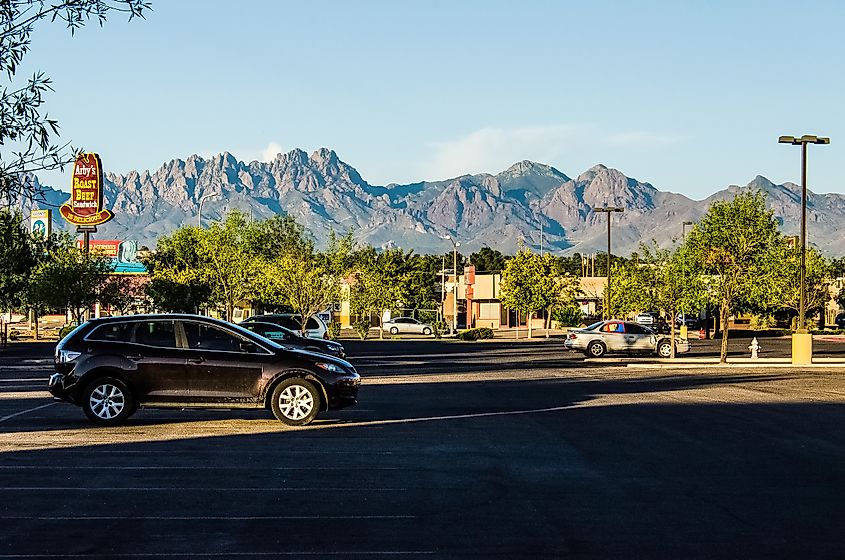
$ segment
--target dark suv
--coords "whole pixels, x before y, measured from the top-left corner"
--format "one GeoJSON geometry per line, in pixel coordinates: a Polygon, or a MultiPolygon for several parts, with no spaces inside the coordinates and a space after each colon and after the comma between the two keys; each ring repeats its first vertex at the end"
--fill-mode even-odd
{"type": "Polygon", "coordinates": [[[349,362],[335,357],[284,347],[242,328],[223,321],[194,315],[137,315],[90,320],[78,327],[59,342],[55,352],[55,374],[49,379],[49,390],[56,398],[81,406],[89,419],[98,424],[118,424],[125,420],[139,407],[270,408],[278,419],[289,425],[310,424],[320,411],[342,408],[356,403],[360,377],[349,362]]]}

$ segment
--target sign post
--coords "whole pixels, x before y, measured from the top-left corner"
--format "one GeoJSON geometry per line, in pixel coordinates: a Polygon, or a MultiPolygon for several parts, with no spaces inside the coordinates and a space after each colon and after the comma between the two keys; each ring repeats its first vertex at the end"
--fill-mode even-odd
{"type": "Polygon", "coordinates": [[[98,154],[94,153],[80,153],[75,159],[72,181],[71,197],[70,201],[62,204],[59,210],[63,218],[71,224],[77,226],[77,232],[83,234],[83,246],[85,253],[89,252],[90,246],[90,233],[96,233],[98,225],[106,223],[115,216],[111,211],[103,208],[103,177],[102,164],[98,154]]]}

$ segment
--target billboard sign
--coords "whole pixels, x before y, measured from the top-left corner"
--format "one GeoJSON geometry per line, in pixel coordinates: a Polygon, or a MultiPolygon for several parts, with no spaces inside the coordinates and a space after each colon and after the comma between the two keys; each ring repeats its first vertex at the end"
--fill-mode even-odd
{"type": "Polygon", "coordinates": [[[61,205],[60,212],[63,218],[71,224],[86,227],[96,226],[107,222],[113,218],[114,214],[109,210],[103,208],[103,177],[101,160],[96,153],[80,153],[75,160],[73,173],[71,195],[70,201],[61,205]]]}
{"type": "MultiPolygon", "coordinates": [[[[110,257],[113,261],[115,274],[147,274],[147,269],[143,264],[137,261],[137,241],[103,240],[90,239],[89,244],[89,248],[91,252],[110,257]]],[[[84,242],[78,239],[77,244],[81,250],[84,242]]]]}
{"type": "Polygon", "coordinates": [[[46,210],[32,210],[30,216],[31,227],[30,229],[31,233],[42,238],[48,238],[52,232],[51,227],[52,211],[48,209],[46,210]]]}

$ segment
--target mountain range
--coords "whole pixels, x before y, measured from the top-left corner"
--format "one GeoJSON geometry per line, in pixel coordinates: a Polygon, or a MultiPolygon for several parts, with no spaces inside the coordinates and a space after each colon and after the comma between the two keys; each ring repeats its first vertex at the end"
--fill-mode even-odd
{"type": "MultiPolygon", "coordinates": [[[[607,216],[592,211],[605,205],[623,207],[625,212],[612,214],[613,253],[630,254],[643,241],[654,240],[666,247],[681,236],[683,222],[700,220],[713,200],[729,199],[742,189],[761,189],[787,235],[799,232],[801,187],[792,183],[777,185],[760,175],[744,186],[732,185],[703,200],[694,200],[680,194],[663,191],[599,164],[573,178],[549,165],[524,160],[497,174],[464,175],[446,180],[405,184],[371,185],[331,150],[323,147],[310,154],[298,149],[276,156],[272,161],[244,163],[227,152],[206,159],[197,155],[164,163],[158,170],[105,175],[104,204],[115,212],[115,219],[99,228],[96,239],[133,239],[152,248],[157,238],[183,225],[196,225],[200,199],[204,197],[202,220],[205,225],[237,207],[259,219],[286,212],[306,227],[319,246],[325,242],[332,229],[340,235],[351,229],[356,240],[380,248],[401,247],[421,253],[442,253],[452,248],[446,234],[461,242],[461,252],[468,253],[486,246],[511,254],[523,245],[539,250],[542,241],[543,249],[557,254],[590,253],[607,250],[607,216]]],[[[845,195],[808,193],[808,226],[810,242],[829,255],[845,255],[845,195]]],[[[44,185],[44,207],[57,206],[68,199],[69,194],[44,185]]],[[[54,212],[54,227],[63,228],[67,226],[54,212]]]]}

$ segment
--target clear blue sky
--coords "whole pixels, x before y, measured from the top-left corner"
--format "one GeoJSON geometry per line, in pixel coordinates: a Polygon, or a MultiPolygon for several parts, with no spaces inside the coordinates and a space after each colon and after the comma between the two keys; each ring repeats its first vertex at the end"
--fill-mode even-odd
{"type": "MultiPolygon", "coordinates": [[[[44,70],[54,81],[56,92],[48,98],[48,114],[60,120],[62,138],[101,154],[106,171],[153,170],[169,159],[229,151],[247,161],[294,148],[331,147],[373,184],[441,179],[467,172],[498,172],[522,158],[549,163],[573,177],[600,162],[660,188],[702,198],[730,184],[745,184],[760,173],[777,183],[800,180],[799,148],[776,144],[778,135],[806,133],[831,136],[832,145],[811,148],[809,187],[817,192],[844,192],[845,103],[845,2],[714,1],[708,2],[384,1],[224,1],[152,0],[154,9],[145,20],[129,22],[114,14],[103,28],[88,25],[73,37],[59,24],[41,24],[24,68],[44,70]]],[[[45,181],[67,190],[69,173],[45,181]]]]}

